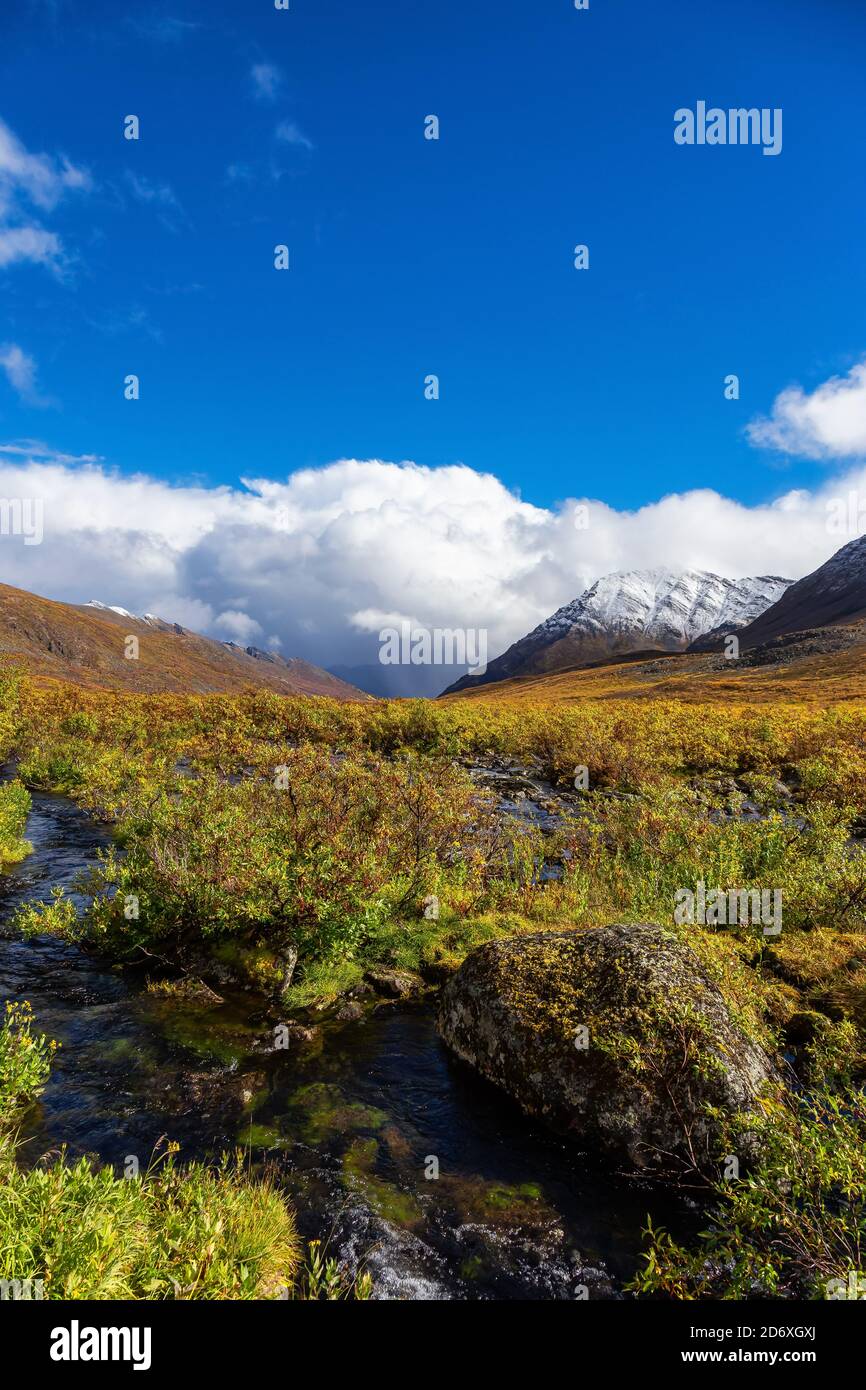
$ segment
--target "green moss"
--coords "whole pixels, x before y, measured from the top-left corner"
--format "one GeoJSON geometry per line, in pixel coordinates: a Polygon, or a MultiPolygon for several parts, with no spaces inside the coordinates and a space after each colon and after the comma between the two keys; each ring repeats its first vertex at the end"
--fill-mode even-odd
{"type": "Polygon", "coordinates": [[[285,1147],[289,1142],[276,1127],[259,1124],[248,1124],[238,1129],[237,1142],[247,1148],[270,1149],[285,1147]]]}
{"type": "Polygon", "coordinates": [[[412,1228],[421,1222],[423,1214],[419,1201],[410,1193],[376,1175],[374,1171],[379,1155],[379,1144],[375,1138],[355,1138],[343,1154],[342,1165],[343,1181],[349,1189],[360,1191],[374,1209],[383,1219],[401,1227],[412,1228]]]}
{"type": "Polygon", "coordinates": [[[383,1219],[396,1225],[410,1229],[420,1225],[423,1219],[423,1210],[418,1200],[412,1195],[404,1190],[377,1177],[368,1177],[364,1185],[364,1192],[373,1207],[383,1219]]]}
{"type": "Polygon", "coordinates": [[[253,1027],[241,1024],[211,1005],[177,1001],[159,996],[149,996],[147,1002],[148,1014],[158,1017],[161,1030],[168,1039],[201,1057],[229,1065],[237,1062],[247,1055],[259,1035],[253,1027]]]}
{"type": "Polygon", "coordinates": [[[379,1130],[387,1123],[388,1117],[385,1111],[356,1102],[347,1101],[337,1085],[319,1082],[302,1086],[291,1098],[291,1121],[293,1129],[297,1128],[308,1143],[322,1143],[335,1136],[361,1130],[379,1130]]]}

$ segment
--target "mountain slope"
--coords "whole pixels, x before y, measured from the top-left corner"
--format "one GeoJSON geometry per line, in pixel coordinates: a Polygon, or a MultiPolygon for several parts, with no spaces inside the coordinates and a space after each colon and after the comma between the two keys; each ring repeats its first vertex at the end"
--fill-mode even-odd
{"type": "Polygon", "coordinates": [[[749,648],[790,633],[844,622],[848,623],[866,616],[866,536],[861,536],[841,548],[824,565],[790,586],[780,598],[739,633],[741,649],[749,648]]]}
{"type": "Polygon", "coordinates": [[[23,666],[35,675],[92,686],[148,692],[167,691],[202,693],[239,691],[254,685],[286,694],[322,695],[341,700],[365,700],[371,697],[319,668],[295,657],[287,660],[275,654],[209,639],[151,615],[139,619],[122,610],[97,603],[73,605],[48,600],[6,585],[0,585],[0,658],[6,664],[23,666]],[[138,638],[138,659],[125,657],[127,637],[138,638]]]}
{"type": "Polygon", "coordinates": [[[491,663],[483,677],[465,677],[450,687],[448,693],[513,677],[556,671],[602,661],[625,653],[646,650],[681,651],[702,634],[711,630],[734,631],[744,627],[778,599],[792,581],[774,576],[731,580],[704,571],[692,570],[680,573],[662,567],[644,571],[618,572],[599,579],[577,599],[564,606],[491,663]]]}
{"type": "Polygon", "coordinates": [[[449,700],[464,700],[534,706],[543,703],[574,703],[617,700],[625,701],[654,699],[740,706],[755,704],[798,703],[823,708],[852,702],[861,708],[866,698],[866,621],[796,632],[742,652],[739,660],[729,660],[721,653],[676,652],[639,656],[623,656],[607,662],[546,674],[517,677],[447,696],[449,700]]]}

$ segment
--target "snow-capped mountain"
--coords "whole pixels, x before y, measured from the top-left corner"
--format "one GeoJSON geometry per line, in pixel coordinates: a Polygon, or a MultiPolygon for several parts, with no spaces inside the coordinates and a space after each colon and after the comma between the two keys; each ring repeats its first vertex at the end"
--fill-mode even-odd
{"type": "Polygon", "coordinates": [[[788,633],[852,621],[866,617],[866,536],[860,536],[845,545],[818,569],[789,586],[776,602],[742,630],[740,637],[742,648],[750,648],[788,633]]]}
{"type": "Polygon", "coordinates": [[[96,599],[89,601],[83,606],[103,611],[112,612],[124,617],[131,618],[135,616],[128,610],[120,606],[108,605],[96,599]]]}
{"type": "Polygon", "coordinates": [[[125,618],[135,619],[151,624],[162,624],[163,620],[153,614],[145,613],[140,618],[125,608],[117,605],[109,605],[94,599],[81,606],[106,612],[110,612],[125,618]]]}
{"type": "Polygon", "coordinates": [[[618,572],[602,577],[576,599],[561,608],[489,665],[485,677],[466,677],[451,689],[499,680],[518,675],[537,674],[600,661],[618,654],[650,649],[683,650],[704,633],[720,634],[744,628],[780,598],[792,581],[775,576],[730,580],[706,571],[694,570],[679,572],[662,567],[640,571],[618,572]]]}

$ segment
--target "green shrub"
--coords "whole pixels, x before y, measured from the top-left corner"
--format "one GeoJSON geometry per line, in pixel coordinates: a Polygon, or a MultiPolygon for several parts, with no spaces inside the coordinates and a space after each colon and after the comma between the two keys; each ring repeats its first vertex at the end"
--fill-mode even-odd
{"type": "Polygon", "coordinates": [[[31,852],[32,847],[23,837],[31,802],[30,795],[22,783],[16,779],[10,782],[0,784],[0,863],[10,863],[19,862],[31,852]]]}
{"type": "Polygon", "coordinates": [[[55,1043],[34,1033],[32,1008],[26,1003],[7,1003],[0,1033],[0,1280],[43,1280],[45,1297],[69,1299],[144,1298],[272,1298],[291,1285],[300,1264],[300,1247],[292,1215],[271,1181],[256,1181],[225,1158],[217,1168],[176,1165],[174,1143],[139,1177],[121,1178],[83,1158],[71,1164],[66,1158],[25,1171],[15,1159],[15,1127],[46,1084],[55,1043]]]}
{"type": "MultiPolygon", "coordinates": [[[[677,1244],[667,1232],[649,1227],[644,1267],[631,1286],[640,1294],[686,1299],[713,1298],[738,1299],[762,1297],[820,1299],[839,1296],[833,1286],[847,1288],[861,1278],[866,1262],[866,1093],[843,1083],[838,1090],[792,1095],[787,1104],[767,1105],[765,1115],[756,1123],[753,1117],[732,1121],[726,1143],[732,1155],[746,1151],[742,1175],[715,1182],[717,1203],[695,1249],[677,1244]]],[[[838,1079],[840,1054],[851,1037],[831,1039],[830,1054],[816,1066],[825,1082],[832,1073],[838,1079]]]]}
{"type": "Polygon", "coordinates": [[[61,1299],[248,1299],[277,1296],[292,1283],[301,1259],[293,1218],[276,1189],[266,1180],[254,1181],[227,1161],[214,1170],[199,1164],[177,1166],[170,1155],[141,1178],[120,1178],[83,1157],[73,1164],[64,1159],[26,1171],[8,1162],[0,1170],[0,1279],[43,1279],[46,1297],[61,1299]]]}

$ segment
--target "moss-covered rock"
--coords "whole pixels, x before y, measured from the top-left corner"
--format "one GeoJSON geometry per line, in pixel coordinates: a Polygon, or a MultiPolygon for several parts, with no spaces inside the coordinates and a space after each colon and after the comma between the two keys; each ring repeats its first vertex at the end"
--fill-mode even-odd
{"type": "Polygon", "coordinates": [[[515,1098],[527,1114],[538,1115],[582,1141],[644,1165],[677,1158],[697,1165],[712,1155],[719,1114],[751,1109],[774,1081],[774,1067],[764,1046],[760,1019],[728,1004],[713,967],[703,961],[685,938],[657,926],[615,926],[587,930],[540,933],[488,943],[470,954],[440,995],[438,1030],[454,1052],[515,1098]]]}
{"type": "Polygon", "coordinates": [[[384,966],[379,966],[366,972],[365,978],[378,994],[388,998],[404,999],[422,992],[425,986],[423,978],[415,972],[409,970],[384,966]]]}

